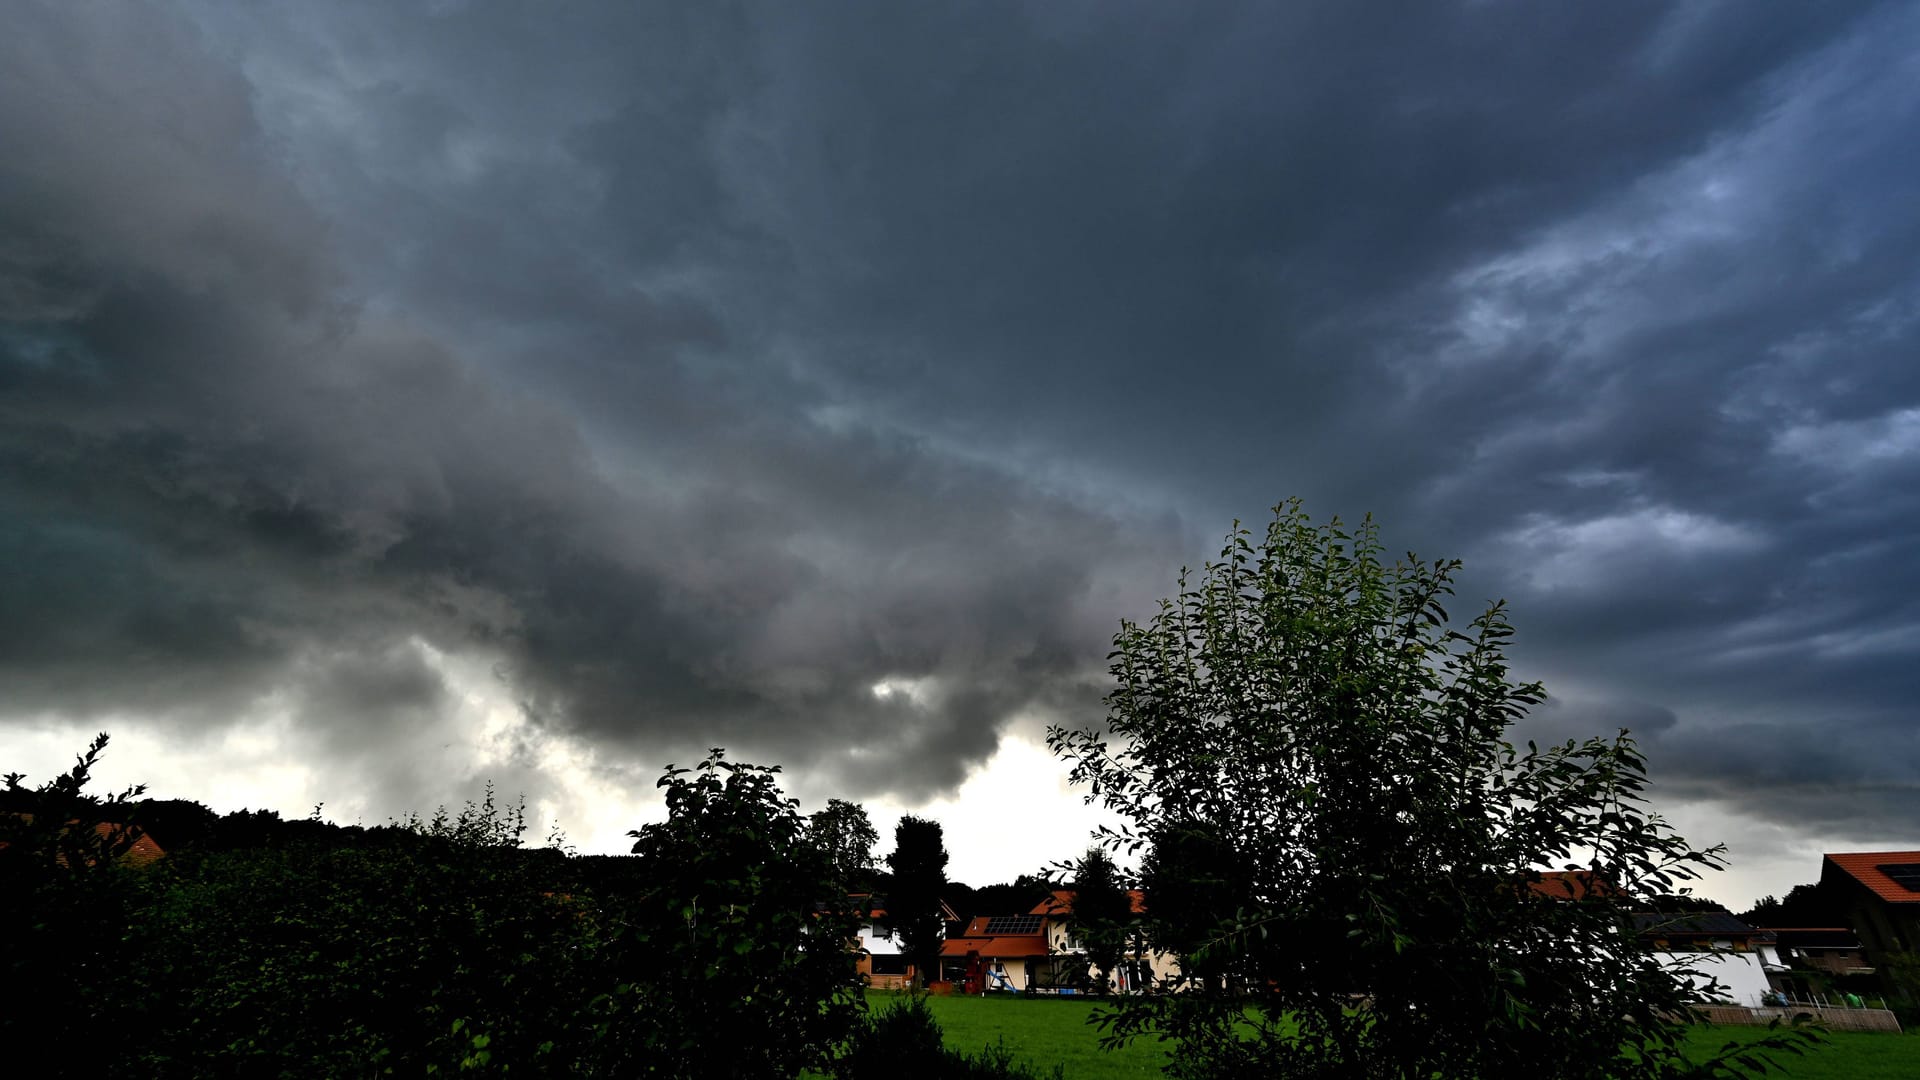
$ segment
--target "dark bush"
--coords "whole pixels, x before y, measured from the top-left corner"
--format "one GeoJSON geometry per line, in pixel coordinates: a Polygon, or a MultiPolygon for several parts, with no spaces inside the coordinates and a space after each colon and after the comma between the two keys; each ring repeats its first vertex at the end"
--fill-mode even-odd
{"type": "Polygon", "coordinates": [[[536,1076],[788,1077],[827,1066],[865,1015],[855,972],[852,913],[818,908],[838,883],[769,769],[724,761],[717,753],[695,770],[668,770],[668,820],[639,831],[634,858],[586,860],[521,847],[524,813],[486,800],[463,811],[372,828],[338,827],[318,819],[288,822],[269,812],[214,817],[187,804],[160,806],[178,848],[137,866],[131,859],[136,789],[102,800],[82,791],[107,740],[100,736],[67,774],[31,790],[13,773],[0,791],[0,974],[13,991],[0,1015],[0,1040],[56,1048],[35,1076],[422,1076],[474,1071],[536,1076]]]}
{"type": "Polygon", "coordinates": [[[911,995],[896,999],[880,1010],[871,1013],[855,1035],[839,1065],[838,1075],[846,1080],[864,1080],[903,1075],[917,1075],[946,1055],[941,1030],[922,996],[911,995]]]}
{"type": "MultiPolygon", "coordinates": [[[[1013,1053],[1002,1044],[985,1047],[978,1055],[970,1056],[945,1048],[941,1030],[923,995],[911,995],[895,999],[885,1008],[869,1014],[839,1062],[835,1074],[843,1080],[892,1080],[903,1075],[925,1080],[1039,1080],[1037,1074],[1013,1061],[1013,1053]]],[[[1062,1071],[1056,1066],[1050,1076],[1059,1077],[1062,1071]]]]}

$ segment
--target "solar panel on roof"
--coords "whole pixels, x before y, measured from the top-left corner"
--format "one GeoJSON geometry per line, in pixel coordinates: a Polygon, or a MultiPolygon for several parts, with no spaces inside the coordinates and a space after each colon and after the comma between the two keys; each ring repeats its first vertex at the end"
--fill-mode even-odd
{"type": "Polygon", "coordinates": [[[1920,893],[1920,863],[1901,863],[1899,864],[1881,864],[1875,867],[1889,878],[1909,891],[1920,893]]]}
{"type": "Polygon", "coordinates": [[[1028,935],[1040,932],[1043,916],[1029,915],[1000,916],[990,918],[986,930],[988,935],[1028,935]]]}

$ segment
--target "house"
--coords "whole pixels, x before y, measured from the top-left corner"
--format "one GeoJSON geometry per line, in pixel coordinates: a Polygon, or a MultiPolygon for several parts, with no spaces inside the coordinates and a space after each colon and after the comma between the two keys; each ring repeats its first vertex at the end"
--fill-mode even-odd
{"type": "Polygon", "coordinates": [[[1858,936],[1865,963],[1883,969],[1892,954],[1920,952],[1920,851],[1909,851],[1827,853],[1823,859],[1820,887],[1841,897],[1849,920],[1858,936]]]}
{"type": "Polygon", "coordinates": [[[1875,970],[1867,963],[1860,940],[1850,927],[1766,927],[1761,929],[1774,935],[1779,955],[1788,966],[1813,970],[1830,975],[1869,975],[1875,970]]]}
{"type": "Polygon", "coordinates": [[[1770,972],[1772,986],[1791,999],[1799,1001],[1817,1001],[1834,994],[1834,978],[1841,976],[1871,975],[1874,969],[1866,963],[1859,940],[1849,927],[1763,927],[1763,931],[1772,934],[1785,971],[1770,972]]]}
{"type": "Polygon", "coordinates": [[[1060,981],[1046,933],[1046,916],[1026,914],[1022,915],[980,916],[971,919],[960,936],[947,938],[942,949],[943,979],[963,985],[968,992],[1003,990],[1025,992],[1059,988],[1060,981]]]}
{"type": "MultiPolygon", "coordinates": [[[[1177,976],[1180,968],[1178,956],[1152,948],[1141,933],[1130,934],[1119,962],[1111,973],[1111,990],[1117,993],[1143,992],[1177,976]]],[[[1090,960],[1085,960],[1085,945],[1073,926],[1072,908],[1075,892],[1069,889],[1057,889],[1035,906],[1035,912],[1045,912],[1053,916],[1048,925],[1049,943],[1056,953],[1078,955],[1086,965],[1086,981],[1091,984],[1099,973],[1090,960]]],[[[1131,911],[1137,920],[1146,910],[1145,892],[1132,888],[1128,893],[1131,911]]]]}
{"type": "MultiPolygon", "coordinates": [[[[1023,914],[975,917],[960,934],[949,938],[943,949],[944,977],[967,986],[972,993],[993,990],[1041,993],[1084,993],[1094,985],[1097,973],[1074,926],[1072,914],[1073,890],[1054,890],[1023,914]]],[[[1116,992],[1149,990],[1157,981],[1177,972],[1177,961],[1171,955],[1152,950],[1136,937],[1111,975],[1116,992]]],[[[1137,916],[1145,911],[1144,893],[1130,889],[1131,909],[1137,916]]]]}
{"type": "MultiPolygon", "coordinates": [[[[1772,935],[1720,910],[1626,913],[1640,942],[1664,962],[1681,964],[1693,972],[1688,977],[1697,998],[1758,1008],[1775,989],[1770,979],[1787,972],[1772,935]]],[[[1525,885],[1536,895],[1558,901],[1630,904],[1633,897],[1611,881],[1589,870],[1531,871],[1525,885]]]]}
{"type": "MultiPolygon", "coordinates": [[[[850,897],[861,911],[862,915],[857,934],[857,946],[861,953],[856,969],[869,986],[882,989],[906,989],[914,976],[913,966],[906,959],[900,938],[886,923],[886,899],[874,894],[855,894],[850,897]]],[[[941,906],[943,921],[949,926],[960,921],[959,917],[943,899],[941,906]]]]}
{"type": "Polygon", "coordinates": [[[1750,925],[1730,914],[1716,910],[1675,913],[1636,913],[1631,916],[1637,933],[1653,952],[1684,963],[1695,972],[1689,979],[1701,997],[1752,1007],[1762,1006],[1773,988],[1768,977],[1785,972],[1773,935],[1750,925]]]}

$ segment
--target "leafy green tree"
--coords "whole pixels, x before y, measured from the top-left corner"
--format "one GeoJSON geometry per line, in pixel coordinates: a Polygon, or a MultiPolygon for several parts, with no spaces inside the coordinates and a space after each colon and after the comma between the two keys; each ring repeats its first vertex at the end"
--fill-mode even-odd
{"type": "Polygon", "coordinates": [[[808,836],[811,843],[826,855],[832,873],[842,891],[865,891],[871,889],[874,870],[873,850],[879,838],[864,808],[859,804],[831,798],[826,807],[809,817],[808,836]]]}
{"type": "MultiPolygon", "coordinates": [[[[1294,502],[1278,508],[1263,537],[1235,526],[1220,557],[1145,624],[1124,623],[1115,641],[1105,730],[1051,730],[1048,741],[1095,798],[1129,822],[1106,841],[1148,851],[1148,933],[1185,953],[1180,993],[1130,999],[1105,1016],[1113,1039],[1154,1032],[1179,1044],[1170,1071],[1179,1076],[1380,1077],[1488,1076],[1665,1077],[1693,1074],[1678,1045],[1690,991],[1680,973],[1640,947],[1624,904],[1551,898],[1528,887],[1539,869],[1577,863],[1635,897],[1666,893],[1722,862],[1719,849],[1695,850],[1645,807],[1645,763],[1629,735],[1518,750],[1503,735],[1544,691],[1509,678],[1504,649],[1513,632],[1499,603],[1456,630],[1444,608],[1458,562],[1383,561],[1375,524],[1314,526],[1294,502]]],[[[1725,1071],[1740,1065],[1732,1051],[1702,1068],[1725,1071]]]]}
{"type": "Polygon", "coordinates": [[[1074,865],[1070,913],[1075,933],[1084,943],[1087,955],[1097,972],[1097,990],[1104,994],[1110,989],[1112,972],[1125,954],[1133,922],[1132,900],[1125,880],[1105,849],[1096,844],[1074,865]]]}
{"type": "Polygon", "coordinates": [[[630,929],[616,945],[629,978],[599,1008],[602,1038],[621,1055],[611,1062],[613,1074],[685,1077],[790,1077],[805,1069],[824,1069],[863,1013],[854,948],[856,921],[841,905],[823,904],[836,882],[826,854],[807,842],[805,820],[776,784],[777,768],[733,763],[717,748],[694,769],[670,768],[662,779],[669,818],[632,833],[642,892],[622,913],[630,929]]]}
{"type": "Polygon", "coordinates": [[[886,902],[887,924],[901,938],[903,955],[915,966],[917,980],[925,981],[929,972],[938,977],[938,959],[944,934],[944,921],[941,908],[949,853],[944,849],[943,829],[937,821],[904,814],[895,827],[895,850],[886,857],[891,874],[886,902]]]}
{"type": "Polygon", "coordinates": [[[1160,821],[1145,832],[1141,879],[1150,918],[1145,929],[1153,945],[1163,951],[1183,957],[1181,976],[1183,983],[1201,984],[1218,989],[1223,988],[1230,958],[1225,951],[1209,947],[1221,926],[1229,924],[1254,902],[1247,868],[1232,839],[1212,823],[1199,820],[1160,821]]]}

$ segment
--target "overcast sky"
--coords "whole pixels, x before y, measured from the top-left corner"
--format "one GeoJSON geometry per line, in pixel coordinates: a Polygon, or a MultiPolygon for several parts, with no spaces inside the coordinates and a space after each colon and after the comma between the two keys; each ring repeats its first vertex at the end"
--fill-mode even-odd
{"type": "Polygon", "coordinates": [[[1297,494],[1315,517],[1377,515],[1390,548],[1466,559],[1459,608],[1510,600],[1519,670],[1554,695],[1521,735],[1635,733],[1648,743],[1660,807],[1697,842],[1729,842],[1736,869],[1702,890],[1738,905],[1817,876],[1819,851],[1920,844],[1920,11],[1913,4],[1093,3],[24,3],[9,4],[0,59],[0,747],[33,782],[62,767],[93,730],[113,732],[108,778],[175,796],[369,822],[469,796],[489,777],[588,850],[616,850],[654,807],[653,778],[711,746],[775,763],[810,809],[833,795],[941,816],[961,879],[1000,880],[1082,849],[1088,817],[1038,744],[1045,724],[1099,721],[1110,637],[1217,549],[1225,529],[1297,494]]]}

